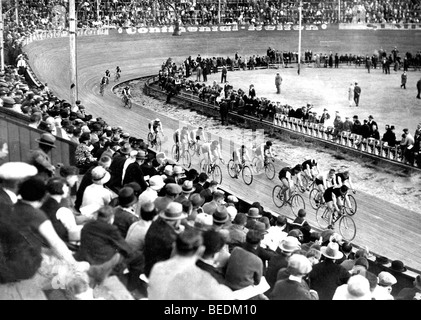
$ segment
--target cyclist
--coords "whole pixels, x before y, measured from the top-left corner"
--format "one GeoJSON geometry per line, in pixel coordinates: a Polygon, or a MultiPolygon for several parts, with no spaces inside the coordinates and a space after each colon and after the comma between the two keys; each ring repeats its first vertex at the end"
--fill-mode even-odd
{"type": "Polygon", "coordinates": [[[238,178],[238,174],[239,170],[241,170],[246,160],[251,161],[248,151],[245,145],[242,145],[242,146],[236,149],[233,153],[233,158],[235,166],[235,177],[233,178],[238,178]]]}
{"type": "Polygon", "coordinates": [[[108,78],[105,76],[104,75],[101,79],[100,84],[100,91],[102,95],[104,88],[107,84],[108,82],[108,78]]]}
{"type": "Polygon", "coordinates": [[[271,141],[267,141],[267,142],[262,144],[257,148],[255,149],[255,153],[261,160],[264,165],[266,165],[268,157],[273,159],[275,155],[272,148],[272,143],[271,141]]]}
{"type": "Polygon", "coordinates": [[[332,214],[332,223],[336,222],[336,218],[335,213],[338,213],[339,218],[341,215],[340,210],[343,206],[342,197],[346,195],[348,188],[346,185],[342,185],[340,188],[336,188],[332,187],[327,188],[323,195],[324,200],[330,210],[331,210],[332,214]]]}
{"type": "Polygon", "coordinates": [[[183,156],[186,149],[191,141],[190,137],[190,133],[188,128],[187,126],[183,126],[181,129],[179,128],[174,132],[173,137],[174,143],[178,146],[182,145],[182,154],[183,156]]]}
{"type": "Polygon", "coordinates": [[[195,143],[196,145],[196,149],[199,156],[200,154],[201,145],[205,142],[206,142],[205,131],[204,133],[203,127],[199,126],[197,130],[192,130],[190,131],[190,135],[191,141],[195,143]]]}
{"type": "Polygon", "coordinates": [[[201,151],[203,155],[206,159],[206,165],[210,165],[212,166],[216,161],[217,159],[222,160],[220,148],[219,143],[217,140],[213,140],[215,141],[203,143],[201,147],[201,151]]]}
{"type": "MultiPolygon", "coordinates": [[[[318,165],[315,159],[313,159],[309,156],[307,156],[306,155],[305,160],[302,164],[303,170],[303,174],[311,181],[313,181],[315,177],[316,178],[319,173],[318,165]]],[[[307,188],[308,191],[309,187],[309,185],[307,188]]]]}
{"type": "MultiPolygon", "coordinates": [[[[350,174],[349,176],[349,171],[343,171],[345,172],[335,174],[335,184],[336,188],[340,188],[342,185],[346,185],[346,181],[348,181],[349,186],[354,194],[355,192],[355,190],[351,181],[350,174]]],[[[349,198],[348,193],[347,193],[345,197],[346,203],[347,201],[348,208],[352,208],[349,198]]]]}
{"type": "Polygon", "coordinates": [[[316,203],[320,203],[319,202],[324,200],[322,196],[327,188],[335,186],[334,180],[335,176],[335,169],[333,169],[333,168],[328,171],[323,172],[318,174],[316,177],[315,181],[316,185],[320,192],[319,192],[317,197],[315,200],[316,203]]]}
{"type": "Polygon", "coordinates": [[[124,87],[122,91],[123,99],[123,100],[125,104],[125,106],[129,103],[131,96],[132,98],[130,88],[128,85],[124,87]]]}
{"type": "MultiPolygon", "coordinates": [[[[281,169],[277,177],[281,180],[282,184],[282,188],[281,193],[286,195],[286,191],[290,191],[288,193],[288,198],[292,197],[291,196],[291,190],[293,189],[294,185],[294,181],[293,177],[295,177],[302,171],[302,167],[301,165],[297,165],[293,168],[289,167],[285,167],[281,169]]],[[[298,181],[299,185],[301,183],[301,179],[299,179],[298,181]]]]}
{"type": "Polygon", "coordinates": [[[164,135],[162,124],[159,118],[156,118],[149,123],[148,126],[150,133],[152,133],[153,137],[153,141],[157,142],[156,141],[156,136],[160,131],[163,137],[164,135]]]}
{"type": "MultiPolygon", "coordinates": [[[[108,81],[111,75],[111,72],[107,69],[105,72],[105,76],[107,77],[108,81]]],[[[108,85],[108,82],[107,83],[108,85]]]]}

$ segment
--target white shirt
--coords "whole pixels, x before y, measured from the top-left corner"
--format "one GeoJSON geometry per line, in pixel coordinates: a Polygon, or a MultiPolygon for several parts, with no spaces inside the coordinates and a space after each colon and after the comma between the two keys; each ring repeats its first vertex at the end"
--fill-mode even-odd
{"type": "Polygon", "coordinates": [[[146,203],[147,202],[154,202],[157,197],[158,199],[158,195],[157,191],[154,190],[149,187],[146,190],[139,195],[138,201],[136,209],[136,215],[139,216],[140,216],[140,211],[142,204],[146,203]]]}
{"type": "Polygon", "coordinates": [[[83,197],[81,208],[81,212],[83,207],[88,206],[97,206],[101,207],[109,204],[109,203],[112,199],[112,192],[101,185],[96,184],[92,184],[87,187],[84,192],[83,197]]]}
{"type": "Polygon", "coordinates": [[[265,236],[262,242],[266,246],[273,251],[276,251],[282,241],[286,238],[288,234],[284,231],[285,227],[285,226],[281,227],[277,226],[272,226],[268,229],[268,233],[265,236]]]}

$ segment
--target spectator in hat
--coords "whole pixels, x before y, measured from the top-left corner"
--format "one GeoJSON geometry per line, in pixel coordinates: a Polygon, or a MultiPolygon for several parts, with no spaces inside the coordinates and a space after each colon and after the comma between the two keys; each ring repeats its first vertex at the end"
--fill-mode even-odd
{"type": "Polygon", "coordinates": [[[158,212],[159,213],[160,213],[166,209],[169,204],[175,200],[177,196],[181,193],[182,189],[180,188],[182,187],[177,184],[173,183],[169,183],[165,185],[165,196],[159,197],[155,199],[154,203],[158,212]]]}
{"type": "Polygon", "coordinates": [[[216,267],[218,260],[218,256],[226,243],[225,242],[225,237],[221,233],[214,230],[207,230],[202,232],[203,241],[203,245],[206,247],[202,255],[196,262],[196,266],[212,275],[220,284],[226,284],[225,277],[225,273],[221,269],[216,267]]]}
{"type": "Polygon", "coordinates": [[[0,205],[1,207],[14,205],[18,200],[19,185],[27,178],[35,176],[38,172],[36,167],[32,165],[28,164],[24,162],[5,162],[0,167],[0,205]]]}
{"type": "MultiPolygon", "coordinates": [[[[157,262],[167,260],[170,258],[173,247],[173,243],[176,241],[177,235],[184,231],[184,228],[181,224],[181,220],[186,219],[187,215],[183,211],[182,204],[175,202],[170,202],[162,211],[156,206],[158,213],[158,218],[152,222],[145,236],[144,252],[145,262],[145,266],[144,273],[148,278],[152,268],[157,262]]],[[[176,187],[180,188],[178,185],[174,184],[176,187]]]]}
{"type": "Polygon", "coordinates": [[[276,249],[275,254],[269,261],[266,273],[266,279],[271,288],[273,288],[276,282],[277,278],[278,271],[283,268],[287,267],[289,258],[293,253],[295,251],[300,249],[301,245],[297,238],[289,236],[287,236],[280,244],[278,248],[276,249]]]}
{"type": "Polygon", "coordinates": [[[215,180],[211,180],[213,181],[210,181],[207,187],[199,193],[205,198],[205,203],[212,201],[213,197],[213,193],[217,190],[218,184],[215,180]]]}
{"type": "Polygon", "coordinates": [[[292,223],[290,223],[290,230],[297,229],[301,231],[303,235],[303,239],[302,242],[305,243],[309,242],[311,237],[311,227],[307,220],[305,219],[306,217],[306,213],[305,209],[300,208],[298,212],[296,217],[292,223]]]}
{"type": "Polygon", "coordinates": [[[92,185],[87,186],[83,194],[82,202],[80,208],[80,212],[85,216],[93,218],[93,213],[97,211],[100,208],[109,204],[113,197],[112,192],[103,186],[110,180],[110,174],[105,168],[101,166],[97,166],[91,171],[92,185]]]}
{"type": "Polygon", "coordinates": [[[35,140],[38,142],[39,147],[35,150],[31,150],[28,159],[28,163],[36,167],[38,171],[37,175],[46,181],[55,174],[55,166],[51,162],[50,154],[53,148],[55,148],[55,144],[56,138],[52,134],[48,133],[43,133],[40,138],[35,140]]]}
{"type": "Polygon", "coordinates": [[[336,288],[332,298],[332,300],[371,300],[372,297],[370,289],[370,285],[368,279],[361,275],[352,275],[346,283],[341,285],[336,288]]]}
{"type": "Polygon", "coordinates": [[[143,172],[141,168],[141,166],[145,160],[146,160],[147,156],[146,152],[142,150],[138,150],[136,156],[136,161],[130,164],[127,168],[123,181],[122,185],[132,182],[136,182],[141,186],[142,190],[146,190],[148,186],[145,180],[145,177],[143,172]]]}
{"type": "Polygon", "coordinates": [[[88,273],[95,284],[100,284],[105,280],[117,265],[121,263],[125,259],[129,259],[133,253],[133,251],[121,235],[117,227],[113,225],[114,217],[114,209],[109,206],[102,206],[97,213],[97,219],[91,221],[85,224],[81,233],[81,240],[79,249],[74,256],[79,261],[87,261],[92,265],[88,273]]]}
{"type": "Polygon", "coordinates": [[[289,258],[287,267],[289,276],[289,278],[277,281],[270,295],[270,300],[318,300],[318,295],[316,291],[309,288],[307,284],[303,279],[312,269],[312,265],[310,261],[304,256],[299,254],[294,254],[289,258]]]}
{"type": "Polygon", "coordinates": [[[369,254],[368,250],[364,249],[365,248],[361,248],[357,250],[354,255],[354,259],[349,259],[343,260],[343,261],[340,265],[346,269],[347,271],[351,271],[354,266],[357,259],[362,258],[368,258],[369,254]]]}
{"type": "Polygon", "coordinates": [[[375,300],[394,300],[394,298],[391,293],[392,291],[392,286],[396,284],[397,283],[397,279],[390,273],[386,271],[383,271],[378,274],[378,283],[375,289],[373,290],[372,295],[372,299],[375,300]]]}
{"type": "Polygon", "coordinates": [[[246,237],[246,243],[244,247],[235,247],[232,252],[228,260],[227,264],[225,277],[227,284],[232,290],[236,290],[244,288],[250,285],[258,285],[260,282],[263,275],[263,261],[256,255],[256,250],[260,244],[261,238],[260,234],[254,230],[249,230],[246,237]]]}
{"type": "Polygon", "coordinates": [[[203,207],[203,211],[208,214],[211,215],[219,209],[223,209],[221,208],[224,207],[224,192],[220,190],[216,190],[215,192],[214,190],[212,197],[212,201],[209,202],[204,204],[203,207]]]}
{"type": "MultiPolygon", "coordinates": [[[[97,166],[92,166],[92,167],[88,169],[86,173],[83,176],[79,185],[78,189],[76,193],[76,198],[74,206],[77,211],[79,211],[83,199],[83,195],[85,191],[86,187],[87,187],[93,183],[92,178],[92,170],[97,166]]],[[[107,156],[102,156],[97,165],[102,167],[106,170],[108,170],[111,164],[111,158],[107,156]]]]}
{"type": "Polygon", "coordinates": [[[76,165],[79,169],[81,174],[84,174],[91,167],[97,165],[97,159],[92,156],[91,149],[92,151],[91,138],[90,133],[82,133],[81,137],[79,139],[79,144],[76,149],[75,154],[76,165]]]}
{"type": "MultiPolygon", "coordinates": [[[[121,189],[122,185],[132,181],[138,182],[142,186],[138,181],[134,180],[127,181],[123,181],[122,177],[124,164],[126,160],[129,156],[132,149],[130,144],[125,144],[123,147],[115,151],[112,157],[112,162],[109,169],[111,175],[111,179],[107,185],[112,191],[118,194],[119,189],[121,189]]],[[[127,169],[126,171],[126,177],[127,175],[127,169]]]]}
{"type": "Polygon", "coordinates": [[[188,200],[190,196],[195,190],[195,189],[193,186],[193,182],[190,180],[185,180],[181,186],[182,190],[181,194],[174,200],[177,201],[181,203],[184,200],[188,200]]]}
{"type": "Polygon", "coordinates": [[[147,157],[141,166],[142,172],[144,173],[146,182],[151,176],[158,175],[158,171],[155,168],[153,164],[153,159],[154,161],[155,157],[153,154],[154,153],[147,153],[147,157]]]}
{"type": "Polygon", "coordinates": [[[268,232],[265,238],[266,240],[267,245],[270,250],[274,251],[278,248],[281,243],[288,235],[287,231],[289,230],[288,226],[288,222],[286,217],[282,215],[280,215],[276,218],[276,222],[275,226],[271,226],[268,230],[268,232]]]}
{"type": "Polygon", "coordinates": [[[165,185],[161,175],[153,175],[149,180],[149,185],[146,190],[141,193],[138,200],[137,209],[137,214],[139,217],[139,210],[143,203],[150,202],[154,202],[158,197],[158,193],[165,185]]]}
{"type": "Polygon", "coordinates": [[[243,246],[243,245],[246,241],[246,237],[248,230],[245,226],[247,221],[247,216],[243,213],[238,213],[234,219],[232,224],[230,225],[228,229],[229,233],[229,238],[228,242],[229,248],[229,252],[232,252],[233,248],[237,246],[243,246]]]}
{"type": "Polygon", "coordinates": [[[134,190],[130,187],[123,187],[119,192],[118,196],[119,204],[114,210],[114,220],[113,224],[118,228],[123,238],[126,238],[127,232],[131,225],[139,220],[135,213],[135,206],[138,200],[134,193],[134,190]]]}
{"type": "Polygon", "coordinates": [[[360,274],[364,276],[368,270],[369,266],[369,262],[368,262],[367,258],[363,257],[359,257],[361,258],[356,259],[354,266],[350,271],[351,275],[360,274]]]}
{"type": "Polygon", "coordinates": [[[183,182],[185,177],[185,173],[184,169],[180,166],[179,165],[175,165],[173,169],[173,176],[175,180],[176,183],[181,185],[183,182]]]}
{"type": "Polygon", "coordinates": [[[343,267],[341,265],[335,264],[335,260],[342,258],[343,254],[339,249],[339,244],[335,242],[331,242],[326,246],[322,246],[321,250],[324,260],[313,266],[312,270],[309,274],[309,287],[318,292],[320,300],[332,300],[334,294],[337,287],[348,282],[351,274],[343,267]]]}
{"type": "Polygon", "coordinates": [[[232,300],[233,296],[232,291],[226,286],[221,284],[208,272],[203,270],[196,265],[196,261],[202,254],[205,249],[203,245],[203,238],[197,230],[193,229],[189,229],[178,235],[175,241],[175,248],[173,257],[165,261],[156,263],[150,273],[148,291],[148,299],[153,300],[171,300],[175,299],[192,300],[232,300]]]}
{"type": "Polygon", "coordinates": [[[194,193],[199,193],[199,194],[205,189],[208,187],[209,183],[207,180],[208,179],[208,175],[204,172],[201,172],[198,177],[198,182],[196,183],[194,183],[195,191],[194,193]]]}
{"type": "Polygon", "coordinates": [[[417,275],[414,280],[413,283],[413,287],[408,288],[404,288],[400,290],[396,297],[396,300],[421,300],[421,275],[417,275]]]}
{"type": "Polygon", "coordinates": [[[205,199],[198,193],[193,192],[189,198],[192,203],[192,211],[189,217],[188,216],[188,220],[194,222],[199,212],[203,212],[202,206],[204,203],[205,199]]]}
{"type": "Polygon", "coordinates": [[[259,211],[259,209],[255,207],[251,207],[248,211],[247,215],[246,213],[247,219],[246,228],[251,229],[253,228],[253,226],[262,216],[259,211]]]}
{"type": "Polygon", "coordinates": [[[40,209],[45,213],[50,220],[57,234],[66,244],[75,243],[80,242],[80,233],[83,226],[77,224],[74,214],[69,208],[62,205],[62,201],[67,198],[70,192],[70,188],[64,179],[60,177],[54,177],[47,180],[46,188],[48,196],[44,201],[40,209]]]}
{"type": "Polygon", "coordinates": [[[133,150],[129,153],[129,155],[126,159],[123,165],[122,177],[122,181],[121,182],[123,186],[124,184],[124,180],[125,176],[128,166],[136,161],[136,157],[139,151],[133,150]]]}
{"type": "Polygon", "coordinates": [[[153,219],[157,216],[157,211],[153,202],[144,202],[140,207],[140,219],[132,224],[129,229],[127,233],[126,238],[127,243],[131,246],[133,250],[138,251],[143,253],[144,249],[145,236],[147,231],[152,223],[153,219]]]}

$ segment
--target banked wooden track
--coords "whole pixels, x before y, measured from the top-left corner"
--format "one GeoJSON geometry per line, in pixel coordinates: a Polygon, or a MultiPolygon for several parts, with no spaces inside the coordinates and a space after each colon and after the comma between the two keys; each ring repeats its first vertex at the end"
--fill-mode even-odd
{"type": "MultiPolygon", "coordinates": [[[[173,37],[169,35],[142,36],[112,35],[106,36],[86,37],[78,39],[78,70],[79,98],[94,117],[101,117],[113,126],[120,125],[134,136],[146,138],[147,121],[157,116],[154,112],[136,105],[130,110],[122,108],[121,100],[110,90],[112,86],[108,86],[103,97],[98,94],[99,89],[98,85],[100,78],[106,69],[114,70],[118,64],[122,70],[121,82],[145,75],[155,74],[163,61],[169,57],[179,60],[190,55],[194,58],[198,53],[202,55],[232,55],[234,51],[242,50],[251,53],[262,52],[269,45],[275,46],[276,39],[246,38],[239,40],[232,36],[230,40],[227,35],[218,37],[222,45],[215,45],[209,36],[173,37]]],[[[357,236],[353,242],[360,246],[367,245],[374,253],[386,256],[392,260],[402,260],[410,269],[421,270],[421,216],[417,213],[360,192],[356,195],[359,207],[354,219],[358,228],[357,236]]],[[[25,49],[29,54],[31,66],[42,83],[47,82],[49,86],[58,97],[69,100],[69,51],[68,38],[50,39],[29,44],[25,49]]],[[[253,183],[248,187],[241,180],[234,180],[229,177],[224,166],[223,188],[247,201],[259,201],[267,210],[293,217],[289,209],[278,210],[273,204],[271,197],[272,189],[277,181],[270,181],[264,177],[256,177],[253,183]]],[[[172,131],[179,125],[177,120],[166,117],[162,114],[160,118],[164,119],[167,136],[170,140],[165,143],[164,149],[170,150],[172,143],[172,131]]],[[[317,226],[312,208],[308,209],[308,219],[313,226],[317,226]]],[[[223,149],[224,160],[230,157],[228,149],[223,149]]],[[[193,166],[198,166],[198,158],[193,158],[193,166]]],[[[277,162],[277,169],[286,163],[277,162]]],[[[307,208],[310,207],[305,194],[307,208]]]]}

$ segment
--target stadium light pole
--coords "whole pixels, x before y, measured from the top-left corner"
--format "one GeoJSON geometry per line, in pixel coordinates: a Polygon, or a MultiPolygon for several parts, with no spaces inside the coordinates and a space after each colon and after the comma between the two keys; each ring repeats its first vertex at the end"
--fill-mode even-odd
{"type": "Polygon", "coordinates": [[[4,29],[4,25],[2,9],[2,1],[0,0],[0,71],[3,72],[4,70],[4,37],[3,33],[4,29]]]}
{"type": "Polygon", "coordinates": [[[298,53],[298,67],[297,72],[299,76],[300,74],[300,70],[301,52],[301,34],[302,16],[302,0],[300,0],[299,3],[299,8],[298,6],[299,12],[299,36],[298,53]]]}
{"type": "Polygon", "coordinates": [[[76,9],[75,0],[69,0],[69,38],[70,44],[69,42],[70,52],[70,78],[71,82],[70,91],[70,101],[73,106],[78,99],[78,88],[77,65],[77,48],[76,39],[77,19],[76,15],[81,7],[91,5],[87,2],[81,2],[76,9]]]}

